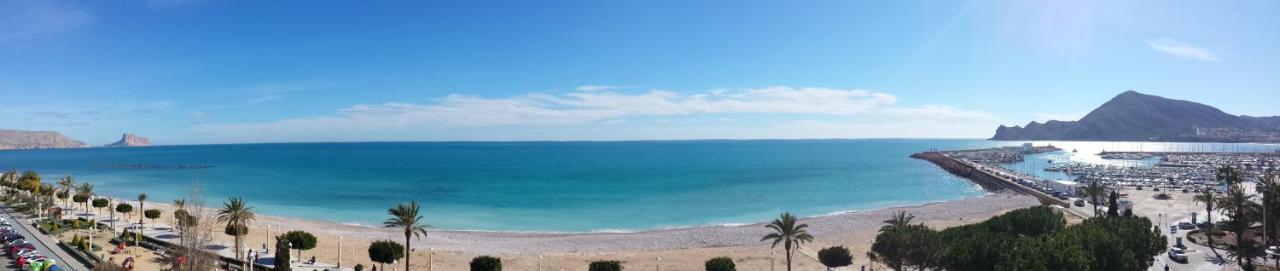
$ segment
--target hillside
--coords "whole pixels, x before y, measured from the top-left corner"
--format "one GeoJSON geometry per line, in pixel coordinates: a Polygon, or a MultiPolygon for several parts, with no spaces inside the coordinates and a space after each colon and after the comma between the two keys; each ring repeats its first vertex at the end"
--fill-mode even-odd
{"type": "Polygon", "coordinates": [[[4,130],[0,128],[0,150],[17,149],[38,149],[61,148],[70,148],[89,147],[85,143],[68,138],[57,132],[39,131],[4,130]]]}
{"type": "Polygon", "coordinates": [[[1280,142],[1280,117],[1256,117],[1231,115],[1211,106],[1188,101],[1171,99],[1131,91],[1127,91],[1116,96],[1077,121],[1049,121],[1042,124],[1034,121],[1023,127],[1000,126],[991,140],[1071,140],[1094,141],[1197,141],[1220,142],[1280,142]]]}

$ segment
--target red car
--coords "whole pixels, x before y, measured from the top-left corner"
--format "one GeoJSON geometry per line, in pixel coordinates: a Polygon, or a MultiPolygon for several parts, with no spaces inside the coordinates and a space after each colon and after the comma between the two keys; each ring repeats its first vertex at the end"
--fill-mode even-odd
{"type": "Polygon", "coordinates": [[[47,258],[47,257],[39,255],[30,255],[21,257],[17,260],[17,264],[21,267],[25,267],[28,262],[35,261],[41,261],[47,258]]]}
{"type": "Polygon", "coordinates": [[[25,244],[21,245],[17,245],[11,246],[8,249],[8,253],[12,255],[13,254],[17,252],[25,249],[26,250],[33,250],[35,249],[34,245],[30,244],[25,244]]]}

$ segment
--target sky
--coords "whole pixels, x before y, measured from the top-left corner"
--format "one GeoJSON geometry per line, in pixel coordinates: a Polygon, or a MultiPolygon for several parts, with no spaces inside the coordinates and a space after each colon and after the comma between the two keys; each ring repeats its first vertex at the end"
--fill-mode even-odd
{"type": "Polygon", "coordinates": [[[1125,90],[1206,103],[1236,115],[1279,115],[1280,88],[1280,1],[663,1],[283,1],[175,0],[129,1],[0,0],[0,129],[57,131],[90,144],[108,144],[130,131],[160,144],[361,141],[652,140],[681,139],[868,138],[989,138],[998,125],[1023,125],[1029,121],[1073,120],[1125,90]]]}

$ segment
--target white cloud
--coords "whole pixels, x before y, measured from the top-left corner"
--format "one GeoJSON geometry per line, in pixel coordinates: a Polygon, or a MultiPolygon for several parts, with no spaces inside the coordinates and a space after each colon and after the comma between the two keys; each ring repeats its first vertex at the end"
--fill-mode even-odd
{"type": "Polygon", "coordinates": [[[0,42],[11,42],[31,40],[76,30],[92,22],[94,18],[85,10],[59,1],[47,0],[7,0],[0,3],[0,42]]]}
{"type": "Polygon", "coordinates": [[[1165,38],[1161,39],[1147,40],[1146,42],[1149,47],[1157,51],[1168,54],[1180,57],[1204,61],[1219,61],[1218,57],[1209,50],[1185,43],[1171,39],[1165,38]]]}
{"type": "Polygon", "coordinates": [[[489,98],[456,94],[443,97],[436,102],[427,104],[398,103],[358,104],[341,109],[333,115],[287,119],[257,123],[221,123],[198,125],[192,129],[200,135],[264,135],[260,140],[268,141],[279,136],[315,135],[316,131],[336,132],[345,131],[356,133],[375,131],[380,132],[473,130],[540,129],[559,127],[612,129],[621,126],[631,127],[659,122],[657,118],[706,118],[706,122],[745,127],[765,127],[771,124],[744,120],[766,121],[771,118],[802,119],[840,119],[865,118],[937,122],[991,121],[995,118],[983,112],[962,110],[947,106],[899,107],[893,95],[873,91],[824,88],[799,88],[780,86],[766,88],[731,90],[717,90],[688,93],[658,90],[629,93],[598,90],[555,94],[537,93],[501,98],[489,98]],[[760,117],[737,117],[725,122],[727,115],[748,115],[760,117]]]}

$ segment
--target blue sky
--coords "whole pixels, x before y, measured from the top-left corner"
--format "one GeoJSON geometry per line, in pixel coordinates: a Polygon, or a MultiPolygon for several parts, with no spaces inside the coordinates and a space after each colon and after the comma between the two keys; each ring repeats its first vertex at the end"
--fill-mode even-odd
{"type": "Polygon", "coordinates": [[[111,1],[0,0],[0,97],[0,128],[59,131],[92,144],[110,143],[124,132],[138,133],[160,144],[319,141],[485,140],[602,140],[736,138],[989,137],[998,124],[1020,125],[1033,120],[1075,119],[1126,89],[1214,105],[1234,114],[1279,115],[1280,57],[1280,2],[1272,1],[622,1],[206,1],[194,0],[111,1]]]}

